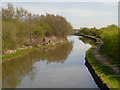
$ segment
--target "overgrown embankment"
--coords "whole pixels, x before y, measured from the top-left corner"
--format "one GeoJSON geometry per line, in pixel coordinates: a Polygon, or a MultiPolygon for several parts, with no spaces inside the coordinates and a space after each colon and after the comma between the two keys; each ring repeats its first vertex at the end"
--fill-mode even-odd
{"type": "Polygon", "coordinates": [[[9,3],[7,8],[2,8],[2,52],[3,56],[7,55],[14,52],[18,52],[25,51],[20,49],[27,49],[33,47],[37,47],[41,45],[52,44],[59,42],[60,42],[63,40],[65,40],[66,36],[73,33],[73,29],[71,24],[63,17],[58,15],[50,14],[46,13],[46,15],[41,15],[33,14],[32,12],[28,12],[28,11],[22,8],[18,8],[13,6],[13,5],[9,3]]]}
{"type": "Polygon", "coordinates": [[[99,47],[104,43],[101,43],[101,40],[94,37],[88,36],[84,36],[84,37],[94,40],[95,38],[97,42],[94,44],[92,44],[92,46],[86,53],[86,59],[89,70],[91,70],[94,78],[96,79],[98,84],[100,85],[97,85],[101,87],[99,88],[103,88],[105,89],[106,87],[114,89],[112,88],[118,88],[118,75],[117,71],[118,69],[119,68],[115,69],[117,67],[111,67],[115,65],[113,65],[107,61],[107,60],[103,55],[99,54],[98,49],[99,51],[99,47]]]}
{"type": "Polygon", "coordinates": [[[24,49],[30,49],[28,48],[38,47],[44,45],[42,46],[52,45],[50,44],[54,45],[54,44],[59,42],[60,44],[61,42],[67,40],[64,38],[60,38],[53,36],[49,37],[44,37],[43,39],[41,38],[40,37],[38,42],[37,39],[31,39],[35,42],[32,42],[32,45],[28,46],[30,45],[25,46],[27,45],[22,45],[21,47],[17,47],[13,49],[6,50],[6,52],[4,49],[3,53],[4,51],[3,56],[7,56],[9,54],[14,53],[18,51],[24,51],[24,49]]]}
{"type": "Polygon", "coordinates": [[[46,48],[50,47],[49,48],[57,47],[56,46],[64,44],[66,41],[67,40],[61,40],[61,41],[47,44],[45,45],[40,45],[37,47],[29,47],[23,48],[16,50],[10,50],[13,52],[6,54],[8,55],[3,56],[2,59],[3,60],[8,60],[14,58],[18,56],[20,56],[29,52],[34,49],[39,48],[44,48],[42,47],[46,48]]]}

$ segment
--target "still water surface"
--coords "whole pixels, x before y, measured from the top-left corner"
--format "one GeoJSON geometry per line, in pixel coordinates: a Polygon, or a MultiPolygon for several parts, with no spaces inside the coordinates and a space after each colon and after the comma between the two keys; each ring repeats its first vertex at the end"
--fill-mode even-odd
{"type": "Polygon", "coordinates": [[[3,72],[2,73],[2,79],[3,88],[98,88],[95,82],[90,73],[85,65],[85,54],[87,50],[92,46],[89,44],[84,43],[83,41],[78,38],[81,36],[68,36],[67,39],[69,40],[65,44],[50,48],[38,48],[34,50],[33,50],[27,54],[26,55],[3,62],[2,67],[3,72]]]}

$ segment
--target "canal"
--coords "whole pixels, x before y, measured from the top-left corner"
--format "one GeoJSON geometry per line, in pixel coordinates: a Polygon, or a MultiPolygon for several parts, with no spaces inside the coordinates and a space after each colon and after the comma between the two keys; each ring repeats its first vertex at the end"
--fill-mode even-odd
{"type": "Polygon", "coordinates": [[[98,88],[98,87],[95,82],[86,66],[85,65],[85,54],[87,50],[91,47],[91,45],[82,41],[80,38],[80,36],[68,36],[67,38],[68,40],[69,41],[61,45],[58,45],[54,47],[41,48],[37,48],[29,52],[24,55],[22,55],[19,57],[4,61],[2,65],[2,84],[3,88],[98,88]]]}

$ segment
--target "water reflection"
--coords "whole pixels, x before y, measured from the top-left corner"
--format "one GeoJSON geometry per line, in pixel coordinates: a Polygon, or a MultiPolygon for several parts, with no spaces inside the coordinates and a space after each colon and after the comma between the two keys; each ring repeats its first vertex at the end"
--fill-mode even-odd
{"type": "Polygon", "coordinates": [[[70,53],[70,50],[71,52],[73,46],[71,42],[66,42],[65,44],[57,46],[58,47],[46,48],[38,48],[34,50],[33,50],[27,54],[18,58],[15,58],[9,61],[5,61],[2,65],[2,87],[5,88],[12,88],[19,87],[21,83],[21,82],[25,76],[27,76],[32,80],[30,81],[34,80],[34,78],[36,74],[34,71],[33,73],[33,71],[36,66],[35,64],[34,66],[34,63],[39,62],[45,62],[46,64],[53,63],[59,63],[63,64],[70,53]]]}
{"type": "Polygon", "coordinates": [[[80,37],[79,39],[86,44],[94,45],[95,43],[95,41],[91,39],[84,37],[80,37]]]}
{"type": "Polygon", "coordinates": [[[69,42],[67,42],[63,45],[60,45],[56,47],[50,48],[38,48],[23,56],[7,61],[3,63],[3,69],[2,67],[3,73],[2,79],[3,84],[3,88],[46,88],[97,88],[97,86],[94,81],[94,80],[85,65],[85,55],[86,51],[92,46],[90,44],[86,44],[82,41],[86,41],[84,39],[82,40],[78,39],[81,37],[77,36],[68,36],[67,38],[69,42]],[[72,41],[74,43],[69,43],[72,41]]]}

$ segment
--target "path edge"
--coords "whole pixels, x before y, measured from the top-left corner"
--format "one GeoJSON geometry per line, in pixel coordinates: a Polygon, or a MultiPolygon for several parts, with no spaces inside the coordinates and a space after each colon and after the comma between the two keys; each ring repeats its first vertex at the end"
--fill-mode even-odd
{"type": "MultiPolygon", "coordinates": [[[[85,66],[87,67],[93,78],[98,87],[102,90],[111,90],[111,88],[105,83],[103,81],[100,77],[95,71],[88,59],[86,58],[86,54],[85,57],[85,66]]],[[[82,35],[78,35],[76,36],[80,36],[91,39],[95,41],[97,44],[98,40],[94,37],[93,37],[82,35]]],[[[88,51],[90,49],[92,49],[92,47],[87,50],[88,51]]]]}

